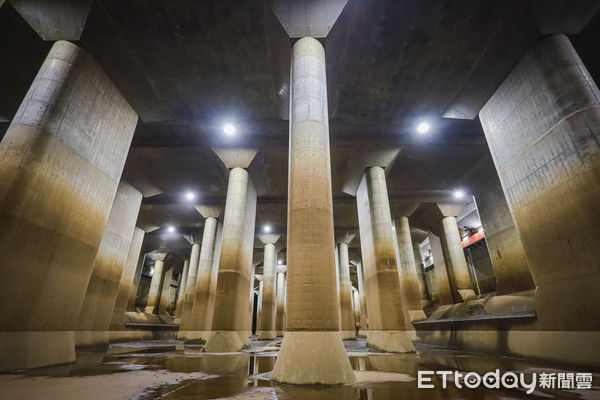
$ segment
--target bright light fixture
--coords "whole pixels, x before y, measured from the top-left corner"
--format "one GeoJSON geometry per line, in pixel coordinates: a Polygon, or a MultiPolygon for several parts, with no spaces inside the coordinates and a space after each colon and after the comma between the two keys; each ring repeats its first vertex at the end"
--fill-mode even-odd
{"type": "Polygon", "coordinates": [[[461,190],[455,190],[454,193],[454,197],[458,199],[463,198],[464,196],[464,192],[461,190]]]}
{"type": "Polygon", "coordinates": [[[266,225],[263,227],[263,231],[267,233],[270,233],[272,229],[270,225],[266,225]]]}
{"type": "Polygon", "coordinates": [[[422,134],[428,132],[430,128],[430,124],[424,121],[417,125],[417,131],[422,134]]]}
{"type": "Polygon", "coordinates": [[[232,135],[235,134],[236,130],[235,126],[230,123],[228,123],[224,125],[223,129],[224,133],[228,135],[232,135]]]}
{"type": "Polygon", "coordinates": [[[196,197],[195,193],[190,191],[188,191],[185,195],[186,199],[189,200],[194,200],[196,197]]]}
{"type": "Polygon", "coordinates": [[[173,226],[168,226],[167,230],[170,234],[171,233],[175,232],[175,227],[173,226]]]}
{"type": "Polygon", "coordinates": [[[278,265],[283,265],[283,261],[281,260],[279,260],[278,263],[278,265]]]}

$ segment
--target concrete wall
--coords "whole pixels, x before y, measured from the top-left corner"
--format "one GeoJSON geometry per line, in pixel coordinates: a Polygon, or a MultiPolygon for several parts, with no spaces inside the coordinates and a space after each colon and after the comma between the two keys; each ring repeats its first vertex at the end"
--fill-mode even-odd
{"type": "Polygon", "coordinates": [[[110,211],[137,121],[136,114],[90,55],[71,43],[60,41],[54,44],[0,144],[0,257],[5,261],[0,298],[6,315],[0,322],[0,370],[33,367],[74,361],[74,330],[98,249],[110,211]]]}

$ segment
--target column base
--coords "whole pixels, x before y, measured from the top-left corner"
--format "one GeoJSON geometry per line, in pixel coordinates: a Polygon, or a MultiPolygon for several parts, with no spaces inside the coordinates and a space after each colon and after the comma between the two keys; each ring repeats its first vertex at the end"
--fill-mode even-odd
{"type": "Polygon", "coordinates": [[[279,337],[284,337],[285,333],[285,331],[277,331],[276,336],[279,337]]]}
{"type": "Polygon", "coordinates": [[[427,319],[426,315],[422,309],[421,310],[417,309],[418,310],[408,310],[408,314],[411,321],[411,322],[424,320],[427,319]]]}
{"type": "Polygon", "coordinates": [[[101,350],[106,350],[109,346],[109,331],[74,331],[75,339],[75,346],[76,350],[96,349],[101,350]]]}
{"type": "Polygon", "coordinates": [[[351,340],[356,338],[356,331],[340,331],[340,333],[343,341],[344,340],[351,340]]]}
{"type": "Polygon", "coordinates": [[[258,331],[257,334],[259,340],[272,340],[276,338],[277,336],[277,332],[275,331],[258,331]]]}
{"type": "Polygon", "coordinates": [[[457,291],[459,294],[462,300],[465,301],[469,300],[474,299],[477,297],[473,289],[458,289],[457,291]]]}
{"type": "Polygon", "coordinates": [[[339,332],[288,332],[285,335],[271,375],[271,380],[282,383],[308,385],[308,384],[333,385],[354,383],[355,379],[353,371],[339,332]]]}
{"type": "Polygon", "coordinates": [[[365,338],[367,337],[367,333],[369,332],[361,329],[358,333],[358,337],[365,338]]]}
{"type": "Polygon", "coordinates": [[[22,331],[20,332],[0,332],[0,372],[6,372],[21,369],[27,369],[75,362],[75,340],[73,331],[22,331]]]}
{"type": "Polygon", "coordinates": [[[144,313],[153,314],[155,309],[155,306],[146,306],[144,309],[144,313]]]}
{"type": "Polygon", "coordinates": [[[374,349],[387,352],[402,353],[410,353],[415,352],[415,349],[411,339],[412,337],[416,337],[415,331],[404,331],[368,331],[367,336],[367,346],[374,349]]]}
{"type": "Polygon", "coordinates": [[[229,353],[238,352],[245,348],[250,347],[249,331],[212,331],[206,341],[204,349],[205,352],[214,353],[229,353]]]}
{"type": "Polygon", "coordinates": [[[211,333],[211,331],[189,331],[185,339],[185,345],[201,345],[206,343],[211,333]]]}

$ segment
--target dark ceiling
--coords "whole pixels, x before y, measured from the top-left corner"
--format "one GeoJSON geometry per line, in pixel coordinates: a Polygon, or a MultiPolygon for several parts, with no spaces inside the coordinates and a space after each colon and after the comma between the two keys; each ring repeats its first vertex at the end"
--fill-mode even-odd
{"type": "MultiPolygon", "coordinates": [[[[343,192],[348,180],[345,171],[357,162],[357,152],[365,147],[400,148],[399,156],[387,172],[388,186],[392,203],[417,198],[431,198],[462,185],[468,185],[468,169],[490,155],[477,116],[478,111],[527,50],[545,34],[568,33],[596,80],[600,75],[600,59],[596,52],[600,36],[600,18],[596,15],[600,1],[531,0],[350,0],[324,42],[326,51],[329,100],[331,152],[336,230],[357,230],[355,198],[343,192]],[[422,137],[415,132],[416,123],[424,118],[431,122],[432,130],[422,137]]],[[[146,195],[137,224],[147,230],[172,224],[187,232],[203,228],[203,217],[182,196],[187,189],[199,193],[199,202],[223,204],[227,186],[227,172],[210,148],[217,145],[252,146],[260,150],[249,171],[259,187],[257,230],[269,223],[284,234],[286,222],[289,69],[290,49],[293,44],[266,1],[234,1],[94,0],[79,44],[93,55],[139,114],[140,118],[123,176],[146,195]],[[234,137],[225,139],[220,129],[227,120],[235,123],[238,131],[234,137]]],[[[0,9],[0,121],[2,134],[11,120],[52,43],[41,40],[7,1],[0,9]]],[[[188,245],[181,237],[171,239],[160,229],[148,235],[156,246],[180,248],[188,245]]]]}

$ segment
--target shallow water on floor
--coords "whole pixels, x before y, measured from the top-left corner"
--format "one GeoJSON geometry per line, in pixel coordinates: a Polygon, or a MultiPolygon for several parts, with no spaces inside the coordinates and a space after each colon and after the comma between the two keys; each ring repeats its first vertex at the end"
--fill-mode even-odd
{"type": "Polygon", "coordinates": [[[433,389],[418,389],[417,384],[418,371],[434,371],[447,370],[472,371],[481,374],[498,369],[502,372],[526,372],[528,383],[533,372],[587,371],[537,364],[515,359],[476,355],[423,347],[415,354],[386,354],[369,352],[364,346],[364,341],[351,341],[346,344],[352,367],[356,372],[357,382],[351,385],[327,387],[281,385],[269,381],[269,374],[273,368],[279,343],[253,342],[253,347],[247,352],[225,355],[204,354],[197,350],[178,350],[178,343],[156,343],[114,346],[105,353],[79,353],[76,364],[25,371],[13,376],[0,376],[0,395],[3,399],[86,399],[185,400],[198,399],[360,399],[379,400],[404,399],[434,399],[497,400],[520,399],[600,399],[600,375],[593,374],[594,387],[590,390],[557,390],[537,389],[529,395],[522,389],[515,389],[457,388],[451,378],[445,390],[440,376],[432,376],[433,389]],[[14,379],[19,379],[19,385],[9,386],[15,383],[14,379]],[[5,384],[8,389],[3,395],[2,388],[5,384]]]}

